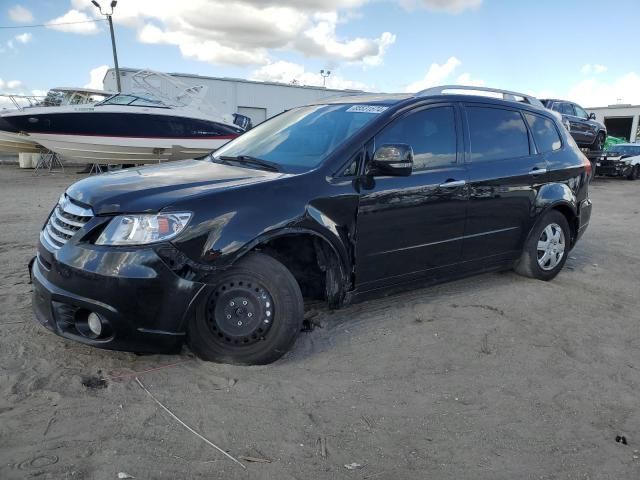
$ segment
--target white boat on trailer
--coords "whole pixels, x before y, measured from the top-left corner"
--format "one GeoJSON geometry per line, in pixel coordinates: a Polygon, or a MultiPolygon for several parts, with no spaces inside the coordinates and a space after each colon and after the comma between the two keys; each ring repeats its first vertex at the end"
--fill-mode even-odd
{"type": "Polygon", "coordinates": [[[101,101],[115,93],[85,88],[59,87],[50,90],[46,97],[27,95],[0,95],[10,100],[15,109],[1,111],[0,116],[0,153],[37,153],[42,150],[42,146],[26,133],[13,128],[10,123],[3,120],[3,115],[14,113],[34,111],[41,108],[53,108],[61,106],[89,104],[101,101]]]}
{"type": "Polygon", "coordinates": [[[204,88],[199,86],[189,87],[166,75],[142,70],[134,75],[143,94],[116,94],[97,104],[85,106],[70,106],[49,109],[4,115],[4,119],[20,132],[26,132],[33,140],[68,160],[93,164],[137,164],[194,158],[206,155],[245,131],[234,123],[234,116],[218,113],[214,108],[202,102],[204,88]],[[155,76],[181,90],[171,98],[166,96],[167,88],[156,88],[151,80],[155,76]]]}

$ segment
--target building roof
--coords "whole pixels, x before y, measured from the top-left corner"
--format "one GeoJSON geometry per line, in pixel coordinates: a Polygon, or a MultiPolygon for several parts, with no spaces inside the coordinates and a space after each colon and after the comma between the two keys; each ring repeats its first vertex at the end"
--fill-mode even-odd
{"type": "MultiPolygon", "coordinates": [[[[227,81],[228,82],[243,83],[263,85],[268,85],[284,87],[328,91],[332,91],[340,93],[348,92],[355,93],[359,93],[363,92],[362,90],[348,89],[333,89],[320,86],[312,86],[278,82],[260,81],[229,77],[215,77],[184,73],[173,72],[169,72],[165,74],[175,77],[178,77],[207,80],[227,81]]],[[[133,73],[139,72],[142,69],[124,68],[120,68],[120,72],[133,73]]],[[[105,74],[105,79],[111,72],[115,72],[113,68],[110,68],[105,74]]]]}
{"type": "Polygon", "coordinates": [[[588,110],[592,110],[611,109],[640,109],[640,105],[624,104],[617,104],[613,105],[597,107],[587,107],[588,110]]]}

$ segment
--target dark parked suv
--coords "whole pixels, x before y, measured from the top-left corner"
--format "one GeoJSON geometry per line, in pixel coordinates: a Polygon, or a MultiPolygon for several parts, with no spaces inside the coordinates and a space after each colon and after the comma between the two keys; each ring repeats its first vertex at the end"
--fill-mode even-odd
{"type": "Polygon", "coordinates": [[[546,99],[541,102],[549,109],[557,112],[562,115],[563,122],[570,132],[577,144],[582,148],[587,148],[594,151],[602,151],[607,137],[607,131],[605,126],[601,123],[595,120],[595,114],[589,114],[580,106],[574,103],[562,100],[550,99],[546,99]]]}
{"type": "Polygon", "coordinates": [[[466,94],[447,94],[442,87],[411,95],[368,95],[345,97],[292,109],[257,126],[205,158],[92,176],[70,186],[52,211],[41,233],[38,254],[32,266],[34,311],[40,322],[61,336],[98,347],[144,352],[175,351],[186,341],[203,359],[249,364],[275,361],[291,347],[303,322],[303,298],[326,300],[333,307],[375,296],[484,272],[511,269],[535,279],[550,280],[560,272],[570,251],[587,227],[591,212],[588,188],[591,166],[559,121],[534,98],[501,90],[502,99],[466,94]]]}

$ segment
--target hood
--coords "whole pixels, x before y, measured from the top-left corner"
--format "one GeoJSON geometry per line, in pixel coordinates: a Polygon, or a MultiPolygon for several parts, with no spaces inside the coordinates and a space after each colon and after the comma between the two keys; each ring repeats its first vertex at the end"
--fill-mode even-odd
{"type": "Polygon", "coordinates": [[[87,178],[71,185],[66,192],[72,199],[91,208],[95,214],[156,212],[185,200],[217,192],[258,183],[274,181],[291,175],[287,174],[219,164],[204,160],[186,160],[154,166],[128,169],[87,178]]]}

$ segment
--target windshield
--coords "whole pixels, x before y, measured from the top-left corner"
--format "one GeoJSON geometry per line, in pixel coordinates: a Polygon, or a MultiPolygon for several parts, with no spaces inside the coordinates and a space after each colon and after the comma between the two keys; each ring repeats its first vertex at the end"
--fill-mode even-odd
{"type": "Polygon", "coordinates": [[[278,166],[280,170],[294,173],[309,170],[319,165],[336,147],[349,138],[384,111],[388,107],[376,105],[343,105],[319,105],[300,107],[284,113],[254,128],[216,151],[213,155],[213,161],[223,161],[232,157],[251,157],[271,162],[278,166]]]}
{"type": "Polygon", "coordinates": [[[636,145],[617,145],[609,145],[606,149],[606,151],[618,153],[625,155],[640,155],[640,145],[634,146],[636,145]]]}
{"type": "Polygon", "coordinates": [[[108,98],[101,103],[101,105],[123,105],[140,106],[163,107],[167,108],[161,101],[151,98],[147,98],[140,96],[134,95],[118,94],[108,98]]]}

